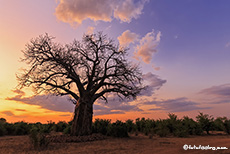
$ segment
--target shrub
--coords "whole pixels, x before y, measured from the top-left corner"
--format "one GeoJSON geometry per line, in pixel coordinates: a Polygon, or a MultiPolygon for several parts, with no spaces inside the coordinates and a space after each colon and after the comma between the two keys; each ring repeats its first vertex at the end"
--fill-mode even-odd
{"type": "Polygon", "coordinates": [[[177,126],[174,132],[173,133],[174,136],[179,137],[188,137],[189,133],[188,128],[184,125],[182,124],[184,123],[180,123],[178,124],[177,125],[177,126]]]}
{"type": "Polygon", "coordinates": [[[225,117],[221,118],[223,117],[219,117],[215,119],[213,125],[214,123],[214,130],[219,131],[224,131],[224,121],[228,118],[225,117]]]}
{"type": "Polygon", "coordinates": [[[5,123],[6,123],[6,119],[4,118],[0,118],[0,122],[5,123]]]}
{"type": "Polygon", "coordinates": [[[64,134],[70,134],[71,132],[71,126],[69,124],[63,131],[64,134]]]}
{"type": "Polygon", "coordinates": [[[175,132],[179,130],[177,130],[178,128],[178,126],[180,122],[180,120],[178,120],[176,115],[171,113],[168,114],[169,118],[168,119],[167,118],[165,122],[166,122],[167,129],[168,128],[170,133],[174,135],[175,135],[175,132]]]}
{"type": "Polygon", "coordinates": [[[127,121],[126,119],[125,125],[126,123],[127,130],[128,132],[132,132],[136,131],[135,128],[136,130],[135,125],[133,122],[133,120],[128,119],[127,121]]]}
{"type": "Polygon", "coordinates": [[[101,119],[95,119],[95,120],[92,126],[93,132],[94,133],[100,133],[104,135],[108,134],[107,133],[108,126],[111,124],[111,120],[101,119]]]}
{"type": "Polygon", "coordinates": [[[29,137],[31,142],[31,146],[32,145],[34,149],[41,150],[42,150],[48,147],[48,146],[50,142],[47,138],[45,133],[39,132],[39,130],[36,126],[34,127],[30,130],[30,134],[29,137]]]}
{"type": "Polygon", "coordinates": [[[30,128],[28,124],[22,121],[21,122],[17,122],[13,124],[14,128],[15,128],[14,133],[16,135],[25,135],[29,134],[30,130],[30,128]]]}
{"type": "Polygon", "coordinates": [[[5,123],[6,135],[15,135],[15,129],[14,124],[10,123],[5,123]]]}
{"type": "Polygon", "coordinates": [[[145,125],[143,132],[145,135],[149,135],[147,134],[151,133],[153,134],[153,130],[156,126],[156,125],[154,120],[147,119],[146,118],[145,123],[144,127],[145,125]]]}
{"type": "Polygon", "coordinates": [[[230,134],[230,119],[225,119],[223,123],[224,127],[224,131],[228,134],[230,134]]]}
{"type": "Polygon", "coordinates": [[[54,124],[54,131],[59,132],[63,132],[66,127],[68,127],[68,124],[67,123],[63,121],[59,121],[55,126],[54,124]]]}
{"type": "Polygon", "coordinates": [[[165,137],[169,135],[170,134],[170,130],[168,129],[166,120],[157,120],[156,122],[156,126],[154,130],[155,133],[161,137],[165,137]]]}
{"type": "Polygon", "coordinates": [[[118,120],[116,122],[109,125],[108,127],[107,134],[108,136],[119,137],[128,137],[128,131],[125,123],[122,122],[118,120]]]}
{"type": "Polygon", "coordinates": [[[135,122],[137,129],[139,132],[144,132],[145,126],[145,118],[142,118],[140,121],[140,118],[137,118],[135,122]]]}
{"type": "Polygon", "coordinates": [[[196,117],[197,120],[203,131],[206,131],[207,134],[211,134],[208,132],[213,129],[214,124],[213,122],[214,118],[213,117],[208,115],[209,114],[204,114],[200,112],[201,113],[197,116],[196,117]]]}
{"type": "Polygon", "coordinates": [[[0,121],[0,136],[2,136],[6,135],[7,132],[4,126],[4,123],[0,121]]]}
{"type": "Polygon", "coordinates": [[[184,116],[181,122],[182,122],[182,124],[186,130],[189,136],[190,135],[201,135],[203,131],[199,124],[193,120],[194,119],[187,117],[189,116],[184,116]]]}

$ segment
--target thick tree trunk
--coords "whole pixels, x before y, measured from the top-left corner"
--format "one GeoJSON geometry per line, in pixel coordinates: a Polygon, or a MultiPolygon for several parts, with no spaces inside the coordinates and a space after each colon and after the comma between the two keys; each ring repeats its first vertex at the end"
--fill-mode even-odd
{"type": "Polygon", "coordinates": [[[80,98],[78,102],[75,107],[74,117],[72,125],[71,134],[71,135],[76,136],[90,135],[92,132],[92,125],[93,107],[93,103],[90,102],[88,98],[84,99],[80,98]]]}

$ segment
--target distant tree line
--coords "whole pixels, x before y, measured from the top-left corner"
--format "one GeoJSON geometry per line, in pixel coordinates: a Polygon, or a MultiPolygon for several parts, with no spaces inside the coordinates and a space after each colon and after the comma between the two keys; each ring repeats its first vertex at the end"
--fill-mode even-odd
{"type": "MultiPolygon", "coordinates": [[[[196,135],[211,134],[211,131],[223,131],[227,134],[230,134],[230,119],[223,117],[219,117],[215,119],[211,116],[207,114],[200,113],[196,116],[196,120],[191,119],[187,115],[180,119],[175,114],[169,113],[167,119],[162,119],[154,120],[152,119],[138,118],[134,121],[132,120],[128,120],[124,122],[118,120],[112,123],[111,120],[101,119],[96,119],[92,124],[93,133],[98,133],[109,136],[120,137],[128,137],[130,133],[135,133],[137,136],[139,132],[150,136],[156,135],[162,137],[172,136],[179,137],[187,137],[190,135],[196,135]]],[[[0,136],[9,135],[24,135],[33,134],[34,132],[38,132],[48,134],[52,131],[58,132],[62,132],[65,134],[71,134],[71,129],[72,121],[68,122],[60,121],[57,123],[50,121],[45,124],[39,122],[35,123],[28,123],[23,121],[14,123],[8,123],[5,118],[0,118],[0,136]]]]}

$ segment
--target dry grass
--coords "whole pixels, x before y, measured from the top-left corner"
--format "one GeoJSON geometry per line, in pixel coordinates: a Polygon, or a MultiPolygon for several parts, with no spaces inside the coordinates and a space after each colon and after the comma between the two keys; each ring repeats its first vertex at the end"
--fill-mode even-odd
{"type": "Polygon", "coordinates": [[[230,153],[230,149],[226,150],[220,150],[216,151],[208,150],[188,150],[186,151],[182,148],[184,144],[193,145],[197,145],[197,146],[201,145],[206,146],[206,145],[218,147],[216,146],[224,146],[230,148],[230,136],[226,135],[201,136],[194,136],[187,138],[177,138],[173,137],[167,138],[162,138],[154,136],[150,139],[149,137],[141,135],[137,136],[131,134],[130,138],[108,138],[103,140],[99,140],[90,142],[72,143],[51,143],[46,150],[38,151],[34,150],[30,144],[29,136],[8,136],[0,137],[0,154],[9,154],[13,153],[15,154],[26,153],[30,154],[41,153],[53,154],[51,153],[60,154],[102,154],[106,153],[111,154],[148,154],[157,153],[162,154],[185,153],[191,153],[195,154],[206,153],[210,154],[215,153],[230,153]]]}

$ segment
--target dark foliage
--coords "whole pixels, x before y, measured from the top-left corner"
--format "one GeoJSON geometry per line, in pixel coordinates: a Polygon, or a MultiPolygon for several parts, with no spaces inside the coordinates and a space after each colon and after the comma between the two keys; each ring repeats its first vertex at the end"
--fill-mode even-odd
{"type": "MultiPolygon", "coordinates": [[[[153,119],[138,118],[134,121],[129,119],[124,122],[118,120],[112,124],[111,120],[105,119],[96,119],[92,124],[92,129],[94,134],[99,134],[116,137],[129,137],[128,133],[135,133],[137,136],[139,132],[140,133],[151,136],[151,138],[155,135],[162,137],[172,136],[181,137],[187,137],[190,135],[204,135],[203,131],[210,135],[210,130],[219,131],[223,131],[230,135],[230,119],[223,117],[219,117],[215,119],[207,114],[200,113],[197,117],[197,121],[194,120],[185,115],[181,120],[174,114],[169,113],[167,119],[151,120],[153,119]]],[[[70,134],[72,121],[68,122],[60,121],[56,123],[49,121],[45,124],[39,123],[27,123],[22,121],[14,123],[9,123],[3,118],[1,118],[0,123],[0,136],[7,135],[25,135],[29,134],[34,146],[37,147],[44,146],[48,144],[45,138],[45,136],[51,132],[51,131],[62,132],[65,134],[70,134]]]]}
{"type": "Polygon", "coordinates": [[[107,130],[107,134],[108,136],[119,137],[128,137],[128,131],[125,123],[122,122],[118,120],[116,122],[109,125],[107,130]]]}
{"type": "Polygon", "coordinates": [[[95,119],[95,121],[92,126],[93,128],[93,133],[100,133],[104,135],[108,134],[107,133],[108,126],[111,124],[111,120],[101,119],[95,119]]]}
{"type": "Polygon", "coordinates": [[[199,125],[200,125],[204,132],[205,130],[207,134],[210,134],[209,131],[214,129],[214,119],[213,117],[208,115],[209,114],[204,114],[200,112],[198,116],[196,116],[197,121],[199,125]]]}

